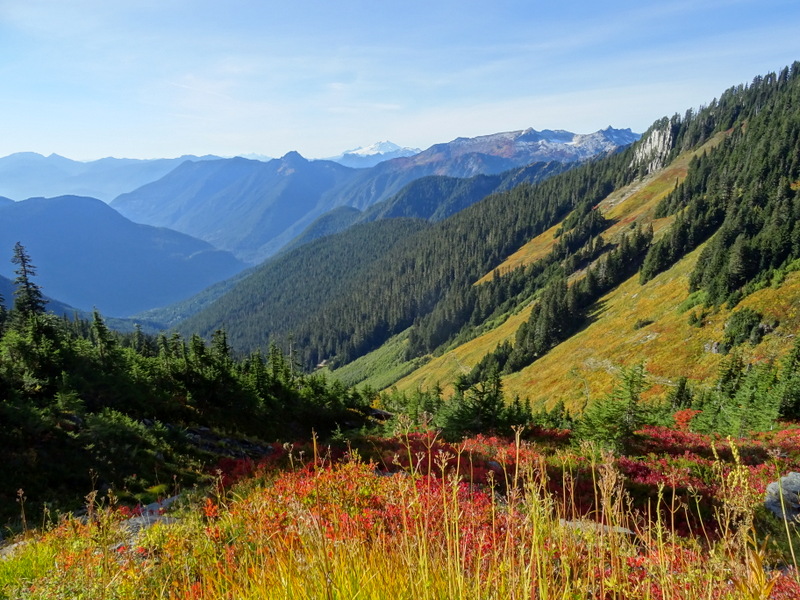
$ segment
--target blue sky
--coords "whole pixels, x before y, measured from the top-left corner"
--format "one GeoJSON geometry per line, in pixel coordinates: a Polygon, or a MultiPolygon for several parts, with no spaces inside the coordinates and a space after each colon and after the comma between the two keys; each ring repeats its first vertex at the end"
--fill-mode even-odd
{"type": "Polygon", "coordinates": [[[209,153],[221,155],[255,153],[278,157],[293,149],[308,157],[323,157],[383,139],[421,148],[452,139],[531,127],[590,132],[610,125],[642,132],[657,118],[707,103],[727,88],[800,59],[800,3],[795,0],[612,0],[444,1],[272,0],[0,0],[0,156],[25,150],[85,160],[107,156],[147,158],[209,153]]]}

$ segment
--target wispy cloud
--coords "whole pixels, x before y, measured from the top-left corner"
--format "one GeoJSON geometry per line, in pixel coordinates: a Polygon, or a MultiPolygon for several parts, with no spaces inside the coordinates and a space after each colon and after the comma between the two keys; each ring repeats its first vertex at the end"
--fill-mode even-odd
{"type": "Polygon", "coordinates": [[[283,4],[233,0],[224,5],[212,0],[74,0],[29,0],[19,2],[0,0],[0,73],[6,85],[0,99],[0,154],[29,149],[86,157],[114,154],[149,156],[200,153],[236,154],[247,150],[277,156],[295,148],[308,156],[324,156],[387,137],[405,145],[423,146],[457,137],[532,126],[588,131],[610,124],[642,130],[658,117],[709,101],[727,87],[800,58],[796,32],[800,6],[795,0],[667,0],[655,4],[626,0],[532,3],[527,0],[500,0],[490,3],[467,0],[376,6],[366,0],[321,3],[304,0],[283,4]]]}

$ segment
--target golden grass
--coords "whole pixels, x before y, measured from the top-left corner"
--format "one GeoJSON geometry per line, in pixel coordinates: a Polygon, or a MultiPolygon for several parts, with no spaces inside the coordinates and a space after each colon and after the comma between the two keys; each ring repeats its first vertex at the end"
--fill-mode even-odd
{"type": "MultiPolygon", "coordinates": [[[[597,302],[589,325],[523,371],[503,377],[507,397],[529,397],[532,402],[551,405],[562,398],[571,409],[580,409],[588,399],[609,392],[621,367],[644,362],[652,384],[650,394],[664,393],[681,375],[697,381],[713,378],[723,357],[711,351],[713,344],[723,339],[723,328],[731,311],[721,308],[708,315],[702,328],[691,327],[688,322],[690,311],[680,313],[678,309],[688,296],[688,279],[700,253],[701,247],[645,285],[640,287],[637,274],[597,302]],[[646,320],[653,324],[634,329],[635,322],[646,320]]],[[[663,170],[612,194],[600,204],[606,215],[616,221],[603,235],[609,240],[635,223],[645,225],[652,223],[657,234],[671,223],[672,218],[654,220],[653,215],[658,202],[685,178],[692,157],[719,144],[726,134],[719,134],[696,152],[684,154],[663,170]]],[[[398,390],[430,389],[436,383],[443,385],[446,396],[453,391],[451,383],[459,374],[466,372],[501,342],[514,339],[515,331],[531,312],[528,306],[494,329],[434,359],[395,383],[398,390]]],[[[764,289],[747,297],[741,304],[778,319],[780,327],[755,348],[745,347],[746,358],[754,360],[776,359],[786,353],[794,341],[790,337],[799,327],[800,274],[792,272],[780,286],[764,289]]],[[[514,265],[525,264],[526,257],[535,260],[548,252],[553,240],[553,228],[533,240],[512,257],[514,265]]]]}
{"type": "MultiPolygon", "coordinates": [[[[701,329],[688,324],[689,311],[682,313],[677,310],[687,294],[688,276],[700,252],[699,248],[669,271],[660,275],[644,286],[638,285],[638,277],[633,277],[599,301],[594,317],[595,321],[527,368],[504,378],[506,392],[550,405],[563,398],[570,408],[581,409],[586,399],[610,392],[620,367],[643,362],[653,384],[652,395],[664,392],[682,375],[699,382],[715,376],[724,357],[711,351],[715,342],[722,341],[724,326],[732,311],[722,308],[707,316],[701,329]],[[639,319],[655,321],[637,330],[633,326],[639,319]]],[[[743,346],[745,360],[775,359],[786,354],[794,343],[793,335],[800,326],[797,306],[800,299],[800,273],[790,273],[781,287],[761,290],[746,298],[734,311],[746,306],[780,320],[779,328],[755,347],[743,346]]]]}
{"type": "MultiPolygon", "coordinates": [[[[685,179],[692,158],[717,146],[727,134],[719,133],[697,150],[680,155],[668,166],[661,170],[612,193],[600,203],[599,207],[607,218],[618,221],[601,234],[607,239],[612,239],[621,231],[634,223],[648,224],[652,222],[656,233],[671,223],[672,219],[653,220],[653,214],[658,203],[681,182],[685,179]]],[[[556,239],[554,235],[560,224],[554,226],[531,240],[511,255],[496,268],[502,274],[508,273],[516,268],[530,264],[546,256],[552,250],[556,239]]],[[[475,283],[479,284],[488,281],[493,277],[493,272],[485,275],[475,283]]]]}
{"type": "MultiPolygon", "coordinates": [[[[608,453],[584,460],[586,486],[565,473],[575,466],[575,458],[561,456],[563,492],[549,492],[545,457],[517,440],[510,454],[517,466],[500,467],[513,482],[505,496],[465,483],[457,471],[439,479],[413,469],[390,478],[376,473],[373,465],[354,460],[329,466],[314,464],[300,471],[277,473],[244,482],[230,493],[199,501],[179,514],[178,522],[157,525],[132,538],[118,512],[97,509],[90,520],[65,519],[48,531],[37,533],[0,564],[0,598],[38,600],[110,599],[213,600],[299,599],[516,600],[583,598],[662,600],[736,600],[768,597],[774,585],[797,591],[796,575],[765,572],[766,546],[748,542],[749,527],[723,528],[721,539],[680,538],[671,531],[670,513],[641,514],[626,503],[622,474],[608,453]],[[578,518],[574,501],[586,494],[592,498],[592,520],[578,518]]],[[[717,517],[721,526],[745,523],[756,495],[739,464],[723,480],[722,506],[717,517]]],[[[653,503],[678,513],[682,510],[663,488],[653,503]]],[[[441,470],[453,456],[438,457],[429,448],[429,458],[440,462],[441,470]]]]}
{"type": "Polygon", "coordinates": [[[636,275],[605,296],[596,305],[591,324],[555,348],[528,368],[508,376],[504,381],[507,393],[530,397],[532,401],[551,404],[562,398],[569,408],[580,409],[588,399],[611,391],[620,366],[629,366],[644,360],[648,373],[663,385],[682,375],[699,380],[713,376],[719,364],[719,356],[706,351],[705,345],[722,338],[721,326],[714,322],[699,330],[688,325],[688,314],[679,314],[676,309],[686,297],[688,276],[696,260],[699,249],[673,268],[641,287],[636,275]],[[639,320],[652,320],[653,324],[635,330],[633,326],[639,320]]]}
{"type": "MultiPolygon", "coordinates": [[[[682,313],[677,309],[687,298],[688,278],[702,249],[697,249],[668,271],[661,274],[643,286],[639,285],[637,274],[598,301],[590,324],[522,371],[503,377],[503,383],[507,396],[529,397],[533,403],[553,404],[562,398],[570,409],[581,409],[587,400],[611,391],[620,368],[643,362],[653,384],[650,394],[664,393],[681,375],[699,381],[714,377],[724,356],[710,352],[714,342],[723,340],[724,325],[732,312],[723,307],[708,315],[702,328],[689,326],[688,318],[692,310],[699,311],[700,307],[682,313]],[[633,325],[640,320],[651,320],[652,324],[636,329],[633,325]]],[[[746,306],[779,320],[779,327],[756,347],[745,345],[743,349],[747,360],[769,360],[784,356],[794,343],[794,334],[800,330],[800,271],[789,274],[780,286],[762,289],[745,298],[735,310],[746,306]]],[[[433,360],[395,384],[399,390],[426,389],[435,382],[448,382],[506,339],[513,340],[516,329],[529,313],[528,308],[513,317],[501,326],[433,360]]]]}
{"type": "Polygon", "coordinates": [[[494,329],[447,352],[441,356],[433,358],[423,366],[396,382],[394,386],[401,391],[409,391],[419,389],[432,389],[437,383],[441,385],[444,397],[449,397],[453,392],[453,383],[458,376],[469,372],[476,363],[488,352],[492,350],[499,344],[509,339],[513,340],[517,329],[529,318],[531,309],[530,305],[510,317],[500,325],[494,329]]]}
{"type": "MultiPolygon", "coordinates": [[[[556,241],[555,234],[561,223],[559,223],[532,239],[511,255],[502,263],[496,268],[501,275],[505,274],[521,266],[525,266],[543,258],[551,251],[556,241]]],[[[491,279],[494,275],[494,270],[479,279],[475,285],[492,280],[491,279]]]]}

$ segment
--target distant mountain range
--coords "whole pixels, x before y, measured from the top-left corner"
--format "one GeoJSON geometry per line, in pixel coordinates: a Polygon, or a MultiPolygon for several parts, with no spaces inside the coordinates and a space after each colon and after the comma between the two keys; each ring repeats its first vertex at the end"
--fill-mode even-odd
{"type": "Polygon", "coordinates": [[[256,263],[271,255],[298,234],[314,218],[341,203],[336,193],[357,171],[330,161],[308,161],[294,151],[281,158],[266,162],[235,158],[201,162],[186,162],[161,179],[115,199],[110,205],[132,221],[173,229],[204,240],[219,248],[230,251],[245,261],[256,263]]]}
{"type": "MultiPolygon", "coordinates": [[[[114,158],[110,157],[92,161],[78,161],[55,154],[47,156],[32,152],[19,152],[0,158],[0,195],[19,200],[34,197],[53,197],[61,195],[76,195],[92,197],[109,202],[121,194],[132,191],[165,175],[184,162],[191,161],[218,160],[224,157],[209,155],[199,156],[187,155],[176,158],[140,159],[114,158]]],[[[386,141],[347,151],[329,160],[354,168],[370,167],[389,159],[419,153],[420,149],[402,148],[391,142],[386,141]]],[[[245,159],[266,162],[274,159],[262,154],[250,153],[237,156],[245,159]]]]}
{"type": "Polygon", "coordinates": [[[321,216],[336,208],[345,206],[364,210],[398,193],[409,183],[426,176],[439,175],[464,178],[484,174],[495,174],[539,162],[577,162],[631,143],[640,136],[628,130],[607,129],[586,135],[578,135],[563,131],[538,132],[531,129],[472,138],[459,138],[447,144],[438,144],[415,155],[385,160],[372,167],[355,169],[327,160],[308,161],[294,151],[268,162],[250,161],[241,158],[186,162],[160,179],[116,198],[111,205],[131,220],[156,226],[168,227],[207,241],[217,247],[232,252],[242,260],[255,264],[274,254],[321,216]]]}
{"type": "MultiPolygon", "coordinates": [[[[358,224],[403,216],[437,222],[491,194],[523,182],[540,181],[598,153],[613,151],[639,137],[628,130],[608,129],[587,135],[529,130],[456,140],[421,151],[385,142],[343,153],[338,161],[306,159],[294,151],[272,160],[186,156],[178,159],[139,160],[110,158],[83,163],[59,156],[22,153],[0,158],[0,242],[0,275],[14,278],[10,259],[14,242],[22,241],[39,270],[37,281],[48,296],[59,300],[57,312],[98,309],[107,317],[125,317],[178,303],[241,272],[249,264],[258,264],[291,243],[292,248],[358,224]],[[382,161],[370,167],[356,168],[339,163],[353,160],[382,161]],[[126,188],[108,205],[86,193],[105,199],[126,188]],[[8,260],[1,260],[4,247],[8,260]]],[[[198,309],[182,308],[175,313],[184,314],[198,309]]],[[[205,294],[212,299],[219,291],[205,294]]]]}
{"type": "Polygon", "coordinates": [[[470,138],[458,138],[448,143],[438,144],[407,160],[416,165],[437,165],[434,174],[465,177],[477,174],[490,174],[533,163],[550,161],[575,162],[628,145],[638,140],[641,136],[628,129],[608,128],[589,134],[578,134],[561,130],[549,130],[537,131],[531,128],[470,138]]]}
{"type": "Polygon", "coordinates": [[[405,186],[400,193],[372,203],[413,168],[434,165],[443,170],[500,165],[505,160],[527,160],[542,148],[576,159],[586,146],[596,151],[626,139],[625,133],[607,131],[578,140],[566,133],[522,131],[457,141],[359,171],[361,179],[351,179],[347,203],[322,216],[313,226],[329,235],[293,248],[251,270],[201,310],[175,326],[181,333],[208,335],[223,326],[233,347],[241,353],[282,343],[306,369],[331,368],[340,380],[381,390],[391,386],[408,395],[397,406],[421,408],[426,390],[432,399],[455,392],[466,406],[496,389],[548,410],[560,401],[568,411],[580,411],[597,398],[615,399],[630,382],[625,371],[637,364],[643,373],[642,386],[677,406],[692,406],[706,418],[732,424],[733,431],[746,431],[745,416],[763,409],[758,384],[731,383],[731,405],[720,404],[710,381],[722,373],[737,379],[750,371],[775,379],[771,364],[796,372],[800,293],[800,162],[800,79],[800,61],[780,73],[754,78],[752,85],[732,87],[702,109],[657,120],[638,143],[538,181],[495,192],[491,173],[461,179],[429,175],[405,186]],[[375,211],[384,217],[329,234],[375,211]],[[357,185],[380,181],[381,193],[357,185]],[[463,208],[473,197],[489,194],[463,208]]]}
{"type": "Polygon", "coordinates": [[[493,175],[476,175],[466,178],[432,175],[413,180],[394,195],[361,211],[352,207],[338,207],[319,217],[300,234],[281,250],[287,251],[324,236],[340,232],[356,224],[391,218],[418,218],[433,222],[440,221],[464,209],[491,194],[508,190],[522,183],[536,183],[571,168],[575,163],[551,161],[535,163],[493,175]]]}
{"type": "Polygon", "coordinates": [[[245,266],[229,253],[215,249],[208,243],[171,230],[133,223],[99,200],[85,197],[63,196],[54,198],[33,198],[19,202],[0,201],[0,275],[14,279],[14,266],[10,261],[14,244],[18,241],[24,245],[37,269],[36,281],[46,294],[70,305],[85,310],[97,309],[108,316],[125,316],[186,298],[219,281],[237,273],[245,266]],[[2,260],[2,253],[6,254],[8,260],[2,260]]]}
{"type": "Polygon", "coordinates": [[[368,168],[390,159],[412,156],[421,152],[419,148],[402,147],[389,141],[381,141],[373,144],[367,147],[359,147],[355,149],[349,150],[337,156],[325,159],[353,168],[368,168]]]}
{"type": "Polygon", "coordinates": [[[182,156],[178,158],[145,160],[108,158],[85,162],[72,160],[56,154],[45,156],[31,152],[22,152],[0,158],[0,194],[17,200],[33,197],[51,197],[63,195],[76,195],[93,197],[109,202],[118,195],[160,178],[187,160],[200,161],[217,157],[182,156]]]}

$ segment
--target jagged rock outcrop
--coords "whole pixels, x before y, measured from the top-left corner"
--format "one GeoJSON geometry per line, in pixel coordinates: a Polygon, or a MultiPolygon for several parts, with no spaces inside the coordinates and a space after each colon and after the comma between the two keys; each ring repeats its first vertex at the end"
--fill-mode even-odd
{"type": "Polygon", "coordinates": [[[652,129],[642,137],[641,141],[637,144],[634,150],[634,157],[631,167],[643,167],[645,175],[657,171],[667,164],[669,156],[675,142],[672,129],[667,122],[663,127],[656,127],[652,129]]]}

